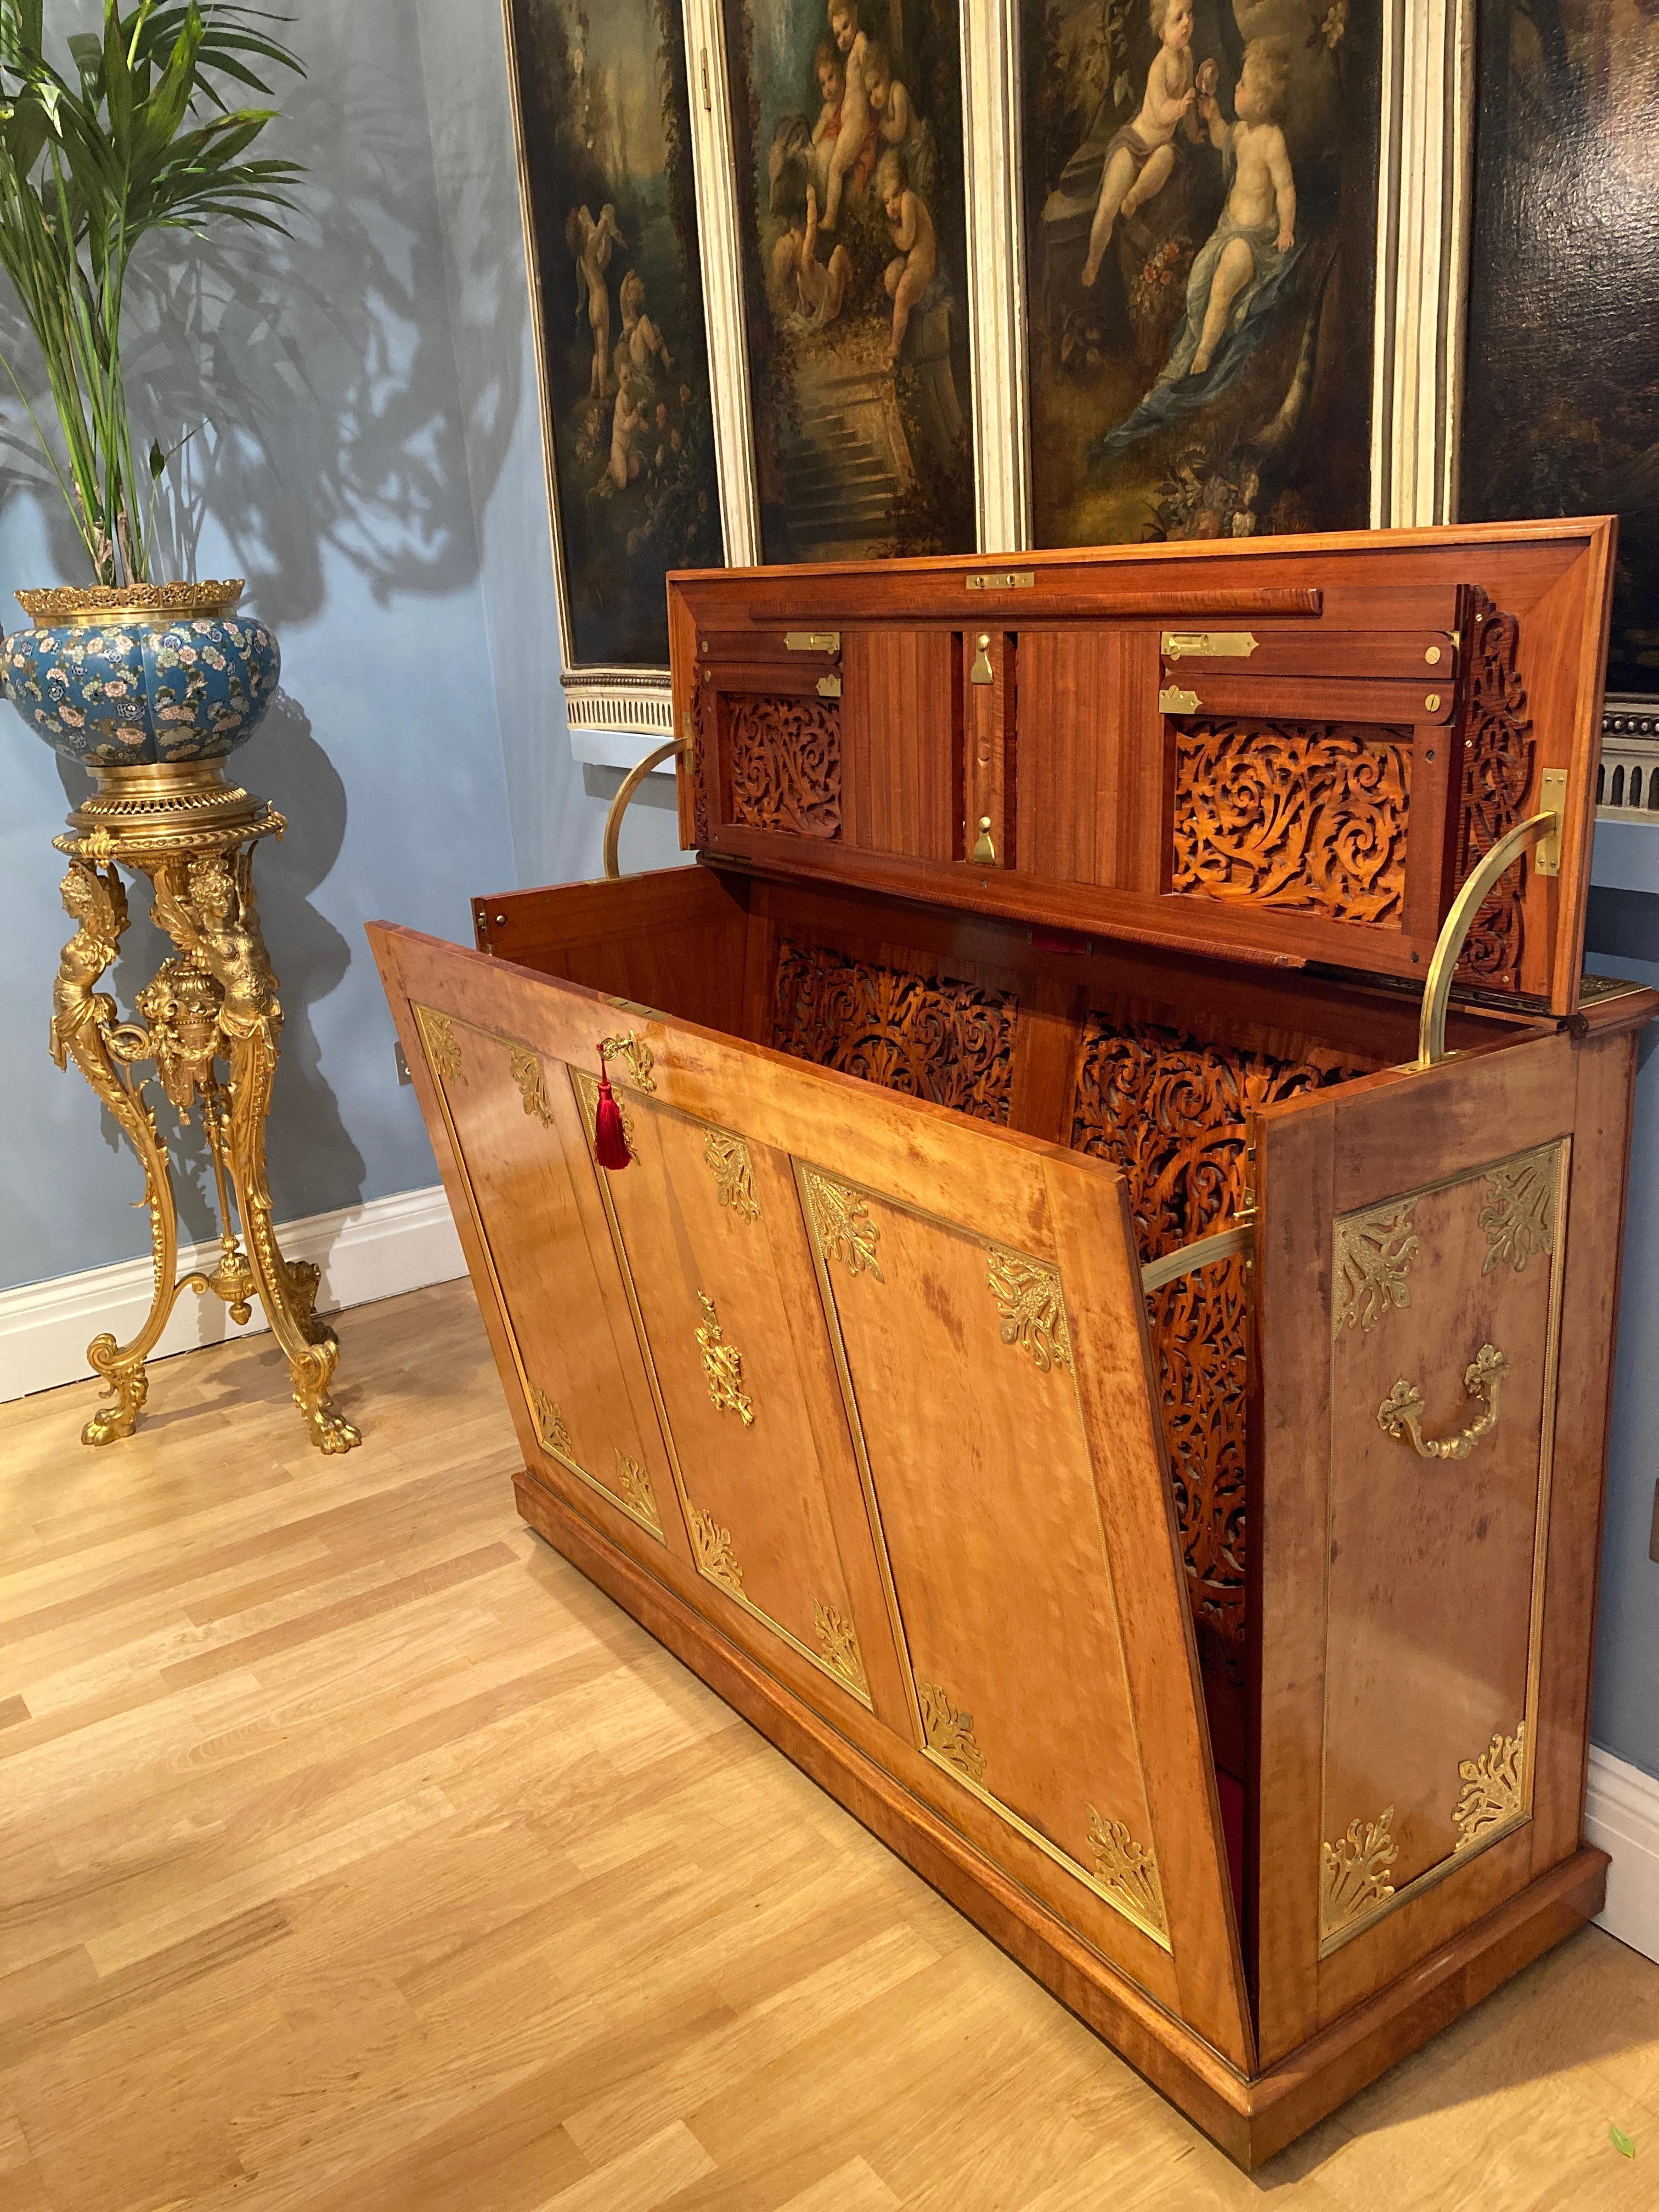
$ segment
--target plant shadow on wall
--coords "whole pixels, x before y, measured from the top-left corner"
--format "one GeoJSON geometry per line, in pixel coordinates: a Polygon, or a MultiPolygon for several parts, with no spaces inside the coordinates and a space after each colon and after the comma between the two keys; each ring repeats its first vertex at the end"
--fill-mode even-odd
{"type": "MultiPolygon", "coordinates": [[[[146,239],[131,270],[125,368],[137,441],[157,440],[168,458],[155,497],[153,574],[192,578],[210,525],[215,573],[225,560],[248,580],[248,602],[276,631],[316,621],[353,574],[381,607],[405,596],[439,602],[469,586],[478,573],[471,496],[489,497],[520,414],[525,299],[516,189],[510,162],[483,165],[456,291],[492,333],[493,378],[464,423],[426,139],[404,118],[426,112],[417,54],[365,64],[363,38],[319,9],[303,25],[304,79],[283,87],[283,114],[270,137],[306,166],[288,236],[218,228],[146,239]]],[[[281,693],[239,773],[289,817],[287,836],[262,848],[255,878],[287,1022],[269,1143],[279,1214],[341,1206],[361,1195],[365,1167],[325,1075],[308,1010],[340,984],[356,951],[310,900],[340,855],[347,828],[346,791],[301,698],[281,693]]],[[[33,495],[46,523],[56,577],[85,580],[88,556],[15,401],[0,413],[0,511],[33,495]]],[[[43,422],[51,413],[43,369],[8,287],[0,283],[0,345],[43,422]]],[[[167,949],[135,895],[134,922],[113,980],[124,1006],[167,949]]],[[[186,1234],[208,1234],[212,1223],[206,1159],[187,1157],[180,1202],[186,1234]]],[[[338,647],[372,675],[375,636],[361,627],[338,647]]],[[[60,762],[66,803],[78,803],[88,786],[80,770],[60,762]]]]}

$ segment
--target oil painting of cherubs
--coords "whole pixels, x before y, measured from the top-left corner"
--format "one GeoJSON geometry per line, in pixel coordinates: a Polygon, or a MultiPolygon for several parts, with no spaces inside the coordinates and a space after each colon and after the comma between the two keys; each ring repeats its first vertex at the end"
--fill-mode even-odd
{"type": "Polygon", "coordinates": [[[668,661],[665,579],[669,568],[719,564],[723,557],[690,138],[690,102],[679,0],[611,0],[600,10],[583,0],[508,0],[508,52],[526,183],[527,256],[532,273],[565,666],[664,668],[668,661]]]}
{"type": "Polygon", "coordinates": [[[723,0],[762,547],[767,561],[869,558],[972,548],[975,538],[959,10],[951,0],[723,0]]]}
{"type": "Polygon", "coordinates": [[[1358,527],[1367,521],[1382,72],[1382,0],[1024,0],[1022,76],[1033,506],[1037,544],[1060,545],[1358,527]]]}

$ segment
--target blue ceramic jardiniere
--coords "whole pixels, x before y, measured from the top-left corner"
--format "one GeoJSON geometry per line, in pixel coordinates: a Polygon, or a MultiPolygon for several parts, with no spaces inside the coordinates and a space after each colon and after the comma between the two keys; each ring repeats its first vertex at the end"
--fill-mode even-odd
{"type": "Polygon", "coordinates": [[[17,593],[35,627],[14,632],[0,644],[0,671],[8,694],[29,726],[61,755],[91,769],[216,760],[223,757],[252,737],[276,691],[281,665],[276,641],[261,623],[235,611],[244,586],[237,580],[195,585],[70,588],[17,593]]]}

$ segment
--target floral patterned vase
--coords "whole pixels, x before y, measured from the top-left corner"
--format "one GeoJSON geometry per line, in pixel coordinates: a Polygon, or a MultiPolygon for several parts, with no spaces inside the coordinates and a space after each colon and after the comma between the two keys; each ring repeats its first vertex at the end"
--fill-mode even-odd
{"type": "Polygon", "coordinates": [[[260,623],[235,612],[245,585],[240,579],[195,584],[54,588],[16,593],[35,627],[13,632],[0,643],[0,680],[26,722],[57,751],[91,770],[221,760],[256,731],[276,690],[281,659],[276,639],[260,623]]]}

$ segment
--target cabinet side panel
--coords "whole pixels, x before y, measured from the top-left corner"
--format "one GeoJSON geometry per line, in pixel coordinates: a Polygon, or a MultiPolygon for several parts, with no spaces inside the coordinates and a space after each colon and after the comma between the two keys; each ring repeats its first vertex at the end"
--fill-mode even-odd
{"type": "Polygon", "coordinates": [[[1532,1839],[1534,1875],[1567,1856],[1580,1844],[1589,1730],[1589,1706],[1614,1339],[1617,1318],[1637,1037],[1630,1033],[1589,1038],[1577,1048],[1577,1104],[1565,1243],[1560,1358],[1538,1695],[1537,1761],[1532,1839]]]}

